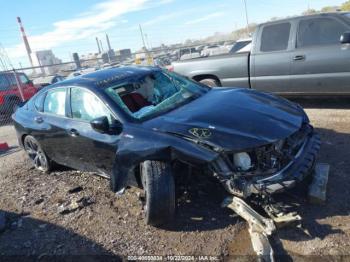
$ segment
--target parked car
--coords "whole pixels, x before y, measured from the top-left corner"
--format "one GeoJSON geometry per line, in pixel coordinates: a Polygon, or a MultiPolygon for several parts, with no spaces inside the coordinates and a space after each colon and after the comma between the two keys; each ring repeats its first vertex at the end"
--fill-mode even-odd
{"type": "Polygon", "coordinates": [[[320,143],[319,137],[314,131],[307,116],[301,107],[289,101],[269,94],[243,88],[213,89],[164,69],[153,67],[123,67],[103,70],[54,84],[43,89],[14,113],[13,118],[19,141],[38,170],[48,172],[55,162],[72,168],[97,172],[109,178],[111,189],[115,192],[120,191],[128,185],[137,185],[145,190],[145,219],[148,224],[159,225],[168,222],[173,216],[175,209],[175,179],[187,172],[175,172],[174,165],[191,166],[217,177],[228,193],[244,198],[254,195],[268,195],[291,187],[309,175],[312,170],[320,143]]]}
{"type": "Polygon", "coordinates": [[[179,58],[186,54],[197,53],[198,53],[197,49],[194,47],[190,47],[192,48],[181,48],[179,51],[178,56],[179,58]]]}
{"type": "Polygon", "coordinates": [[[223,45],[213,44],[214,45],[209,45],[204,48],[201,52],[201,56],[210,56],[222,54],[227,54],[230,50],[226,47],[228,46],[223,45]]]}
{"type": "Polygon", "coordinates": [[[61,81],[65,80],[65,78],[64,76],[56,75],[52,75],[50,76],[40,77],[33,79],[33,82],[35,86],[39,89],[48,85],[50,85],[58,82],[61,81]]]}
{"type": "Polygon", "coordinates": [[[15,108],[24,100],[25,101],[32,97],[37,91],[32,82],[24,73],[2,72],[0,72],[0,114],[1,118],[5,118],[9,117],[13,113],[15,108]],[[21,90],[18,89],[17,81],[20,86],[21,90]],[[20,94],[22,90],[22,95],[20,94]]]}
{"type": "Polygon", "coordinates": [[[183,60],[186,60],[200,57],[201,56],[200,53],[196,52],[192,53],[190,53],[182,55],[180,58],[181,62],[183,60]]]}
{"type": "Polygon", "coordinates": [[[229,51],[229,53],[233,54],[234,53],[249,52],[251,49],[251,45],[252,39],[248,38],[249,39],[240,39],[235,42],[232,46],[229,51]]]}
{"type": "Polygon", "coordinates": [[[349,13],[325,13],[313,15],[297,17],[265,23],[258,26],[254,34],[251,46],[251,52],[239,53],[233,53],[226,55],[175,62],[171,65],[174,71],[210,86],[233,86],[249,88],[277,93],[278,94],[295,96],[300,95],[350,95],[350,22],[349,13]]]}

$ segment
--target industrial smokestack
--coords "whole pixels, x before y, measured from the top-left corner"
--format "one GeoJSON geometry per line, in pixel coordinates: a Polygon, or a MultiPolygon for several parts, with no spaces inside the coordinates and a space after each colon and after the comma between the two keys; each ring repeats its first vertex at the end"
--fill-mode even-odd
{"type": "Polygon", "coordinates": [[[98,49],[98,53],[101,54],[101,49],[98,37],[96,37],[96,40],[98,49]]]}
{"type": "Polygon", "coordinates": [[[24,28],[22,24],[21,19],[20,17],[17,17],[17,21],[19,25],[23,40],[27,53],[31,66],[34,67],[31,55],[32,52],[26,35],[25,32],[24,28]]]}
{"type": "Polygon", "coordinates": [[[109,39],[108,34],[106,34],[106,39],[108,47],[109,52],[111,49],[111,47],[109,39]]]}
{"type": "Polygon", "coordinates": [[[80,60],[78,53],[73,53],[73,59],[76,65],[76,69],[78,70],[81,69],[81,65],[80,60]]]}
{"type": "Polygon", "coordinates": [[[102,42],[103,41],[99,40],[102,53],[103,51],[104,53],[104,49],[102,43],[102,42]]]}

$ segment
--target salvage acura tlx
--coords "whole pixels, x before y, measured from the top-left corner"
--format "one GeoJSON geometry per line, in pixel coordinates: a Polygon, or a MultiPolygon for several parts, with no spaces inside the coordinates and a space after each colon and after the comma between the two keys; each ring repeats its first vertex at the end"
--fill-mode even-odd
{"type": "Polygon", "coordinates": [[[44,88],[25,104],[18,109],[13,116],[19,141],[38,170],[49,172],[55,162],[76,169],[96,172],[110,178],[111,189],[115,192],[122,190],[129,185],[138,185],[145,190],[145,219],[148,224],[157,225],[165,223],[173,216],[175,208],[175,186],[174,179],[177,175],[173,166],[180,163],[208,171],[218,179],[229,193],[242,198],[246,198],[252,195],[266,195],[289,188],[303,179],[312,171],[320,144],[319,136],[315,133],[303,109],[296,104],[269,94],[246,89],[234,88],[212,89],[171,72],[154,67],[124,67],[103,70],[64,81],[44,88]]]}

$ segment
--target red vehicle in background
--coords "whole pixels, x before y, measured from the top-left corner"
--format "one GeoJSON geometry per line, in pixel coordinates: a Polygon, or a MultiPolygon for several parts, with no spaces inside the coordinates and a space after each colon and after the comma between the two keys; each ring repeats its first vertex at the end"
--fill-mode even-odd
{"type": "Polygon", "coordinates": [[[0,72],[0,118],[6,118],[10,116],[15,110],[18,105],[22,102],[26,101],[32,97],[37,91],[32,82],[24,73],[4,72],[0,72]]]}

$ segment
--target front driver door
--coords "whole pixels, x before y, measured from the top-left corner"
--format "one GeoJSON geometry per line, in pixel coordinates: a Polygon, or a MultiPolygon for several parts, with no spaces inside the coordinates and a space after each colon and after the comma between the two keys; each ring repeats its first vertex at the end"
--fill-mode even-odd
{"type": "Polygon", "coordinates": [[[296,47],[292,54],[291,77],[291,88],[295,93],[316,94],[339,94],[350,93],[350,51],[349,44],[340,44],[340,37],[345,31],[350,31],[350,27],[337,17],[313,17],[300,19],[298,27],[297,36],[296,47]]]}
{"type": "Polygon", "coordinates": [[[93,119],[103,116],[107,116],[111,125],[115,117],[102,100],[89,90],[78,87],[72,87],[70,90],[70,98],[71,116],[67,130],[69,137],[69,144],[70,152],[67,156],[70,165],[80,170],[93,171],[101,173],[110,176],[114,162],[120,136],[118,135],[102,134],[91,128],[90,121],[93,119]]]}

